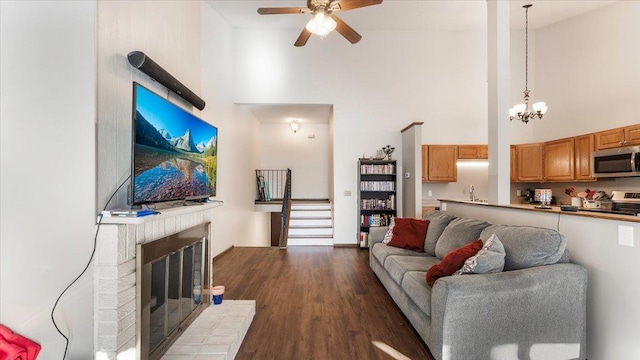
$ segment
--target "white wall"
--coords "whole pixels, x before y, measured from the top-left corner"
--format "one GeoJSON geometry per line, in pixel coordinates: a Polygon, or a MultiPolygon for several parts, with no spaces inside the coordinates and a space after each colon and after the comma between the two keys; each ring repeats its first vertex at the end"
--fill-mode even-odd
{"type": "MultiPolygon", "coordinates": [[[[485,35],[470,31],[460,32],[362,31],[363,40],[354,46],[335,33],[323,40],[313,37],[304,48],[295,48],[292,44],[298,36],[297,31],[237,29],[234,33],[235,74],[234,95],[236,103],[334,103],[333,129],[334,235],[336,243],[355,244],[357,239],[357,197],[344,197],[344,190],[357,191],[357,159],[363,155],[370,156],[378,149],[388,144],[401,149],[400,130],[413,121],[424,121],[422,138],[425,143],[448,139],[457,143],[486,141],[486,56],[485,35]]],[[[393,157],[401,161],[402,155],[398,150],[393,157]]]]}
{"type": "MultiPolygon", "coordinates": [[[[96,2],[16,2],[0,1],[0,51],[1,105],[0,140],[0,323],[40,344],[42,348],[39,359],[61,359],[66,342],[56,331],[50,319],[50,313],[56,299],[63,290],[82,270],[88,262],[94,242],[95,208],[96,35],[96,2]]],[[[71,340],[68,359],[91,359],[93,351],[93,328],[92,266],[61,300],[55,314],[59,327],[71,340]]]]}
{"type": "Polygon", "coordinates": [[[270,246],[269,219],[268,213],[254,212],[255,188],[255,169],[260,168],[260,128],[257,119],[243,106],[235,105],[232,98],[233,90],[233,29],[208,5],[204,3],[201,10],[201,46],[202,96],[208,103],[201,115],[208,120],[218,127],[218,170],[217,199],[224,201],[224,205],[212,219],[212,251],[215,256],[231,246],[270,246]]]}
{"type": "Polygon", "coordinates": [[[288,123],[264,123],[259,126],[260,160],[260,169],[282,170],[288,168],[292,170],[292,198],[297,199],[329,199],[329,124],[320,124],[302,123],[298,131],[294,133],[288,123]],[[315,134],[314,138],[308,137],[315,134]]]}
{"type": "Polygon", "coordinates": [[[640,224],[636,223],[590,218],[560,214],[517,210],[476,205],[467,205],[447,203],[447,212],[457,216],[465,216],[482,219],[498,224],[527,225],[556,229],[566,236],[572,262],[585,266],[588,273],[587,300],[587,359],[640,359],[640,345],[637,340],[637,336],[640,332],[640,309],[637,305],[637,300],[640,296],[640,287],[636,286],[640,271],[637,265],[640,258],[640,224]],[[635,248],[618,245],[618,225],[633,227],[635,248]]]}
{"type": "Polygon", "coordinates": [[[640,40],[640,1],[620,1],[594,11],[536,31],[535,48],[535,93],[539,101],[547,101],[549,110],[542,120],[537,120],[528,124],[536,142],[561,138],[637,123],[640,110],[640,40]]]}

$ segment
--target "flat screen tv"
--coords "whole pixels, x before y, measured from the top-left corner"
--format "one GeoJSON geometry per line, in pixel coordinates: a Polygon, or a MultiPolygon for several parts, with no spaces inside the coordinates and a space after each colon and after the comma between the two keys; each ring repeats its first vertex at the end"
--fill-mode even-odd
{"type": "Polygon", "coordinates": [[[131,180],[130,203],[135,205],[182,200],[202,200],[216,195],[217,155],[217,128],[151,91],[134,81],[133,86],[132,173],[131,180]]]}

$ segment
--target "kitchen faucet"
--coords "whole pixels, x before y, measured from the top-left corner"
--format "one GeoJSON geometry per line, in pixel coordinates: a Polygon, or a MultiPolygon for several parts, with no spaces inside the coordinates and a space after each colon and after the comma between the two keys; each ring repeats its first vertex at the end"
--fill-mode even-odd
{"type": "Polygon", "coordinates": [[[469,185],[469,189],[470,201],[477,201],[477,199],[474,192],[475,189],[473,185],[469,185]]]}

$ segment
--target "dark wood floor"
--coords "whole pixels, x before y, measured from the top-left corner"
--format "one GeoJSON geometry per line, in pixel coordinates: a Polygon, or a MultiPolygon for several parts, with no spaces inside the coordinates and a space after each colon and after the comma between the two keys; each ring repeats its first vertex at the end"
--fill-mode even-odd
{"type": "Polygon", "coordinates": [[[234,248],[215,261],[213,267],[214,285],[226,285],[224,299],[256,299],[256,315],[236,359],[390,359],[403,357],[389,355],[372,344],[373,340],[387,345],[390,353],[394,350],[411,359],[433,359],[427,348],[402,314],[369,267],[367,251],[351,248],[315,247],[290,247],[287,251],[276,248],[234,248]]]}

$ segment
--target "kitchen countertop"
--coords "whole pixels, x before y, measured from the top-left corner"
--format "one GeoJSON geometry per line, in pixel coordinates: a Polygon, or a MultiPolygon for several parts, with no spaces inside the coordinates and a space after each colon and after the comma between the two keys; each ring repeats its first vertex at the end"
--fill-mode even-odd
{"type": "Polygon", "coordinates": [[[501,205],[489,204],[485,202],[474,202],[466,200],[439,199],[440,202],[456,203],[477,206],[486,206],[504,208],[518,210],[532,211],[552,213],[556,214],[561,213],[564,215],[588,217],[593,218],[640,223],[640,217],[636,216],[592,212],[586,211],[579,211],[575,212],[569,211],[564,211],[560,210],[560,206],[554,206],[550,209],[538,209],[534,207],[538,205],[512,203],[509,205],[501,205]]]}

